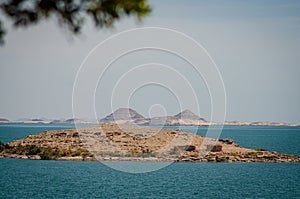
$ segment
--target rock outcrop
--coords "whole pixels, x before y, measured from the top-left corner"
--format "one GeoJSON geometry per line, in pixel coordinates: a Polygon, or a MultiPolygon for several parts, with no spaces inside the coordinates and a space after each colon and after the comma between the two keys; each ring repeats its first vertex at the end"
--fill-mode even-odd
{"type": "Polygon", "coordinates": [[[1,143],[0,150],[0,157],[39,159],[75,160],[102,161],[163,161],[194,162],[299,162],[300,158],[297,156],[263,150],[259,150],[244,148],[236,144],[231,140],[225,139],[217,140],[178,130],[161,128],[163,129],[134,126],[129,126],[113,124],[105,124],[105,125],[66,130],[47,131],[40,134],[27,136],[26,138],[11,142],[5,145],[1,143]]]}

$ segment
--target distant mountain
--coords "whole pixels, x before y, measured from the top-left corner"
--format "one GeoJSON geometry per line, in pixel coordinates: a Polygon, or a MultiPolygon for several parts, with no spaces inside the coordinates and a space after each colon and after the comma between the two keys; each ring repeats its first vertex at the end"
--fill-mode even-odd
{"type": "Polygon", "coordinates": [[[31,119],[31,121],[36,122],[43,122],[45,120],[41,119],[31,119]]]}
{"type": "Polygon", "coordinates": [[[53,124],[62,123],[62,120],[53,120],[49,123],[53,124]]]}
{"type": "Polygon", "coordinates": [[[214,125],[237,126],[300,126],[296,124],[280,122],[248,122],[230,121],[226,121],[223,123],[218,123],[206,121],[204,118],[200,117],[191,111],[187,109],[173,116],[164,116],[160,117],[146,118],[134,110],[130,108],[120,108],[115,111],[104,118],[98,121],[87,119],[81,119],[73,118],[69,119],[51,120],[43,118],[33,118],[35,119],[22,118],[16,121],[10,121],[4,118],[0,118],[0,123],[18,123],[41,124],[95,124],[113,123],[126,124],[153,125],[162,126],[173,126],[178,125],[185,126],[205,126],[214,125]]]}
{"type": "Polygon", "coordinates": [[[195,114],[191,111],[187,109],[183,111],[175,115],[174,114],[174,118],[178,119],[189,120],[200,120],[204,122],[205,122],[207,121],[203,118],[202,118],[195,114]]]}
{"type": "Polygon", "coordinates": [[[147,119],[142,116],[142,115],[138,113],[134,110],[129,108],[120,108],[115,111],[99,121],[101,123],[137,123],[142,123],[142,124],[147,122],[147,119]]]}
{"type": "Polygon", "coordinates": [[[183,111],[173,116],[157,117],[151,118],[150,124],[155,125],[166,125],[170,126],[175,125],[207,125],[211,124],[204,119],[200,117],[191,111],[186,109],[186,110],[183,111]]]}
{"type": "Polygon", "coordinates": [[[73,123],[80,124],[92,124],[92,122],[89,122],[81,119],[71,118],[70,119],[64,120],[54,120],[49,123],[54,124],[75,124],[73,123]]]}
{"type": "Polygon", "coordinates": [[[28,118],[21,118],[14,122],[14,123],[18,123],[33,124],[45,124],[50,123],[50,120],[46,120],[41,118],[32,118],[34,119],[28,118]]]}
{"type": "Polygon", "coordinates": [[[4,118],[0,118],[0,123],[9,123],[10,121],[9,120],[4,118]]]}
{"type": "Polygon", "coordinates": [[[72,123],[77,122],[75,121],[79,121],[77,120],[79,119],[72,118],[68,119],[62,122],[72,123]]]}
{"type": "Polygon", "coordinates": [[[192,112],[189,110],[185,110],[173,116],[156,117],[150,118],[146,118],[141,115],[134,110],[129,108],[120,108],[114,112],[104,118],[100,120],[100,123],[110,123],[131,124],[140,124],[161,125],[208,125],[209,123],[204,119],[196,115],[192,112]]]}
{"type": "Polygon", "coordinates": [[[30,119],[22,121],[21,123],[32,124],[46,124],[50,123],[50,120],[45,120],[38,118],[33,118],[35,119],[30,119]]]}

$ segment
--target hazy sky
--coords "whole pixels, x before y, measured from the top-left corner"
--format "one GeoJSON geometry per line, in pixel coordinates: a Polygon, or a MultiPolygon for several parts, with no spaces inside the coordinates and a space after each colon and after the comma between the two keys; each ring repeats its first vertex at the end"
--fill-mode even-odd
{"type": "MultiPolygon", "coordinates": [[[[300,94],[299,90],[300,80],[300,1],[204,1],[156,0],[149,1],[153,8],[152,14],[141,23],[131,19],[124,19],[115,25],[114,29],[108,30],[97,30],[88,24],[83,30],[83,34],[78,37],[71,36],[66,30],[60,28],[54,19],[25,30],[11,28],[9,20],[5,24],[8,31],[5,46],[0,48],[0,90],[1,94],[0,117],[11,119],[44,117],[49,118],[72,118],[72,90],[77,71],[87,54],[99,43],[114,34],[132,28],[154,26],[174,29],[189,35],[203,45],[217,64],[225,85],[227,100],[227,115],[226,120],[253,121],[271,121],[300,123],[300,94]]],[[[126,72],[137,65],[155,62],[165,64],[178,69],[180,73],[190,80],[199,99],[200,113],[202,117],[209,118],[211,106],[208,92],[203,81],[197,82],[197,78],[187,64],[181,60],[167,53],[148,50],[129,55],[124,57],[114,64],[104,79],[105,85],[99,83],[95,96],[96,102],[95,106],[98,117],[103,117],[111,112],[110,101],[106,94],[110,92],[118,79],[126,72]]],[[[174,114],[185,108],[193,110],[199,108],[192,101],[184,100],[180,107],[171,91],[155,85],[149,85],[137,90],[130,100],[130,106],[146,116],[162,114],[159,103],[164,107],[168,114],[174,114]]],[[[131,79],[150,77],[170,78],[167,73],[159,73],[154,69],[146,74],[132,74],[131,79]]],[[[116,97],[114,108],[127,104],[120,98],[116,97]]],[[[189,92],[183,86],[181,90],[183,96],[189,92]]],[[[82,115],[82,117],[93,118],[93,115],[82,115]]],[[[4,16],[0,14],[0,18],[6,20],[4,16]]],[[[115,45],[111,49],[119,47],[115,45]]]]}

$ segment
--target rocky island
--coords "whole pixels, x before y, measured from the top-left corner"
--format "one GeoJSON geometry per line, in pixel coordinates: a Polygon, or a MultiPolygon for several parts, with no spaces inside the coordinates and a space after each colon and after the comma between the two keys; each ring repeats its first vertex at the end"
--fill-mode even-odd
{"type": "Polygon", "coordinates": [[[6,144],[0,143],[0,157],[7,158],[41,159],[66,160],[91,161],[160,161],[193,162],[300,162],[300,157],[293,155],[267,151],[263,149],[252,149],[241,147],[232,140],[228,139],[217,139],[208,138],[179,130],[160,128],[162,129],[137,126],[130,126],[115,124],[104,124],[102,125],[75,129],[63,130],[46,131],[36,135],[30,135],[23,139],[17,140],[6,144]]]}

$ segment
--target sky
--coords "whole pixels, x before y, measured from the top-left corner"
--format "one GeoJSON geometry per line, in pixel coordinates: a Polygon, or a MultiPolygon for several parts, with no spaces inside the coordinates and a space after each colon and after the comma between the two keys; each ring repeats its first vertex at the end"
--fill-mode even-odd
{"type": "MultiPolygon", "coordinates": [[[[173,0],[154,0],[149,2],[153,9],[152,14],[141,22],[131,18],[126,18],[115,24],[114,28],[107,30],[99,30],[88,24],[84,27],[82,35],[73,36],[65,29],[60,27],[54,18],[38,25],[25,29],[15,29],[11,27],[11,23],[1,14],[0,19],[4,20],[7,29],[6,44],[0,48],[0,91],[1,95],[0,112],[0,118],[7,118],[13,120],[21,118],[46,118],[57,119],[73,117],[72,94],[77,74],[84,60],[95,46],[112,36],[116,34],[133,28],[152,27],[166,28],[182,32],[195,40],[204,47],[216,64],[217,68],[224,83],[226,98],[226,121],[266,121],[300,123],[300,94],[299,90],[300,80],[300,1],[205,1],[191,0],[187,1],[173,0]]],[[[132,53],[122,57],[112,65],[95,87],[94,97],[95,101],[94,107],[97,118],[102,118],[117,108],[128,105],[145,116],[173,115],[184,109],[189,109],[207,119],[212,118],[212,107],[218,107],[213,105],[207,83],[204,78],[197,76],[190,64],[170,53],[150,49],[132,53]],[[164,81],[173,87],[156,84],[142,85],[141,81],[153,80],[157,82],[164,81]],[[129,73],[134,66],[150,64],[135,70],[129,73]],[[127,90],[134,91],[129,99],[127,90]]],[[[108,43],[106,47],[107,53],[117,51],[127,45],[134,44],[142,35],[137,34],[132,40],[108,43]]],[[[109,56],[99,51],[89,63],[100,68],[105,67],[99,63],[109,56]]],[[[83,111],[86,107],[82,106],[76,117],[93,119],[96,115],[83,111]]],[[[87,77],[80,86],[84,89],[88,86],[89,78],[87,77]]],[[[190,50],[184,52],[192,56],[198,56],[197,52],[190,50]]],[[[153,34],[153,41],[158,43],[160,36],[153,34]]],[[[87,75],[92,77],[94,73],[90,71],[87,75]]],[[[203,53],[199,57],[207,59],[203,53]]],[[[86,93],[76,93],[84,97],[86,93]]],[[[87,101],[87,107],[93,106],[87,101]]],[[[174,41],[170,38],[170,46],[174,41]]],[[[208,76],[208,80],[214,79],[208,76]]],[[[216,99],[221,101],[222,97],[216,99]]],[[[211,62],[209,66],[213,67],[211,62]]]]}

